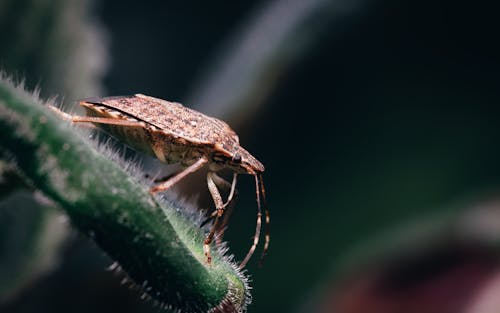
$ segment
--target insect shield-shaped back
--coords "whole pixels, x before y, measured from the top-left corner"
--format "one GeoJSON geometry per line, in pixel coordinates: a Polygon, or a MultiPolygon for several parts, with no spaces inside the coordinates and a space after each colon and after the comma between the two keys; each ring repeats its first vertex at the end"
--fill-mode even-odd
{"type": "MultiPolygon", "coordinates": [[[[231,200],[235,188],[237,174],[249,174],[254,176],[258,210],[256,231],[254,237],[254,243],[241,265],[243,267],[255,250],[260,236],[260,227],[262,223],[261,200],[265,195],[262,174],[265,170],[263,165],[247,151],[240,146],[238,136],[225,122],[185,107],[180,104],[139,94],[127,96],[91,99],[79,102],[87,109],[88,117],[72,116],[53,108],[60,116],[75,123],[91,123],[108,131],[134,148],[153,154],[162,162],[171,163],[177,162],[185,167],[182,171],[162,183],[151,188],[150,193],[155,193],[167,190],[186,176],[208,165],[210,170],[207,176],[207,184],[215,204],[214,221],[211,230],[204,243],[204,250],[207,257],[207,263],[210,263],[210,245],[215,232],[223,228],[218,226],[217,222],[224,212],[226,206],[231,200]],[[229,169],[234,172],[230,195],[225,204],[218,189],[223,185],[229,185],[223,179],[217,176],[215,172],[222,169],[229,169]]],[[[269,241],[269,235],[266,231],[266,243],[264,249],[265,254],[269,241]]],[[[266,207],[266,224],[269,224],[269,215],[266,207]]]]}

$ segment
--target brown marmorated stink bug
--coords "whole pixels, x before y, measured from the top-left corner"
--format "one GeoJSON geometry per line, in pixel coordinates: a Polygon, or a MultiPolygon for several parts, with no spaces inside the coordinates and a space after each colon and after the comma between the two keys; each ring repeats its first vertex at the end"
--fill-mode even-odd
{"type": "MultiPolygon", "coordinates": [[[[261,205],[261,198],[265,200],[265,192],[262,177],[264,166],[247,151],[240,146],[238,136],[225,122],[185,107],[178,103],[170,102],[140,94],[136,95],[87,99],[79,102],[87,110],[87,116],[76,116],[68,114],[54,107],[49,107],[63,118],[76,123],[92,123],[135,149],[155,156],[163,163],[179,163],[184,167],[182,171],[150,189],[151,193],[165,191],[189,174],[208,166],[207,182],[208,188],[215,204],[215,211],[209,216],[214,219],[209,234],[205,237],[203,249],[209,264],[211,261],[210,246],[216,232],[219,228],[224,210],[233,198],[238,174],[249,174],[254,176],[258,211],[253,243],[244,260],[240,263],[240,268],[244,267],[252,255],[259,241],[262,220],[261,205]],[[222,169],[229,169],[233,171],[233,178],[231,184],[215,173],[222,169]],[[231,185],[228,199],[224,203],[218,188],[231,185]]],[[[268,230],[266,233],[262,257],[267,252],[270,238],[268,230]]],[[[265,206],[265,217],[267,226],[270,220],[268,209],[265,206]]]]}

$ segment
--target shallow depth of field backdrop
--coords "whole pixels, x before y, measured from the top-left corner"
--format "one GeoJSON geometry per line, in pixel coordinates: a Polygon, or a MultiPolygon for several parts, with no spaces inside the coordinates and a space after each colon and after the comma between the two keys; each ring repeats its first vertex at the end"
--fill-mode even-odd
{"type": "MultiPolygon", "coordinates": [[[[249,263],[253,300],[248,312],[304,312],[375,313],[408,312],[420,305],[416,312],[491,312],[474,306],[500,268],[497,256],[500,227],[497,198],[500,182],[500,57],[498,7],[490,2],[369,0],[185,1],[133,0],[115,1],[28,1],[0,0],[0,66],[7,72],[25,78],[29,89],[38,84],[44,96],[59,95],[67,106],[82,97],[141,93],[178,102],[227,121],[239,133],[241,144],[266,165],[264,177],[272,219],[270,251],[263,268],[258,268],[257,256],[249,263]],[[51,6],[74,6],[59,27],[68,42],[58,47],[53,36],[44,39],[44,27],[37,33],[29,23],[36,12],[51,6]],[[86,37],[72,29],[79,15],[85,15],[86,23],[98,29],[90,47],[70,39],[86,37]],[[64,82],[80,78],[80,73],[94,82],[78,91],[64,82]],[[76,59],[61,63],[65,48],[83,51],[76,59]],[[60,76],[46,70],[52,60],[60,66],[60,76]]],[[[0,312],[156,312],[139,294],[120,285],[120,278],[104,269],[112,262],[84,236],[70,230],[70,240],[62,247],[55,266],[0,303],[0,312]]],[[[241,261],[251,242],[255,218],[254,190],[251,176],[240,176],[239,197],[226,237],[231,251],[241,261]]],[[[203,176],[197,176],[176,190],[177,197],[209,204],[203,176]]],[[[1,218],[9,217],[8,204],[2,206],[1,218]]],[[[149,168],[161,166],[148,159],[149,168]]],[[[7,245],[0,237],[2,252],[7,245]]]]}

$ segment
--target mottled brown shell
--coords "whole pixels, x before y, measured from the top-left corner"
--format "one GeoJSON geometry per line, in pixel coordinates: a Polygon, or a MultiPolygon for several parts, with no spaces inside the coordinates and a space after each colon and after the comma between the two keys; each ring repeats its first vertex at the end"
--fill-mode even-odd
{"type": "Polygon", "coordinates": [[[111,97],[99,99],[98,104],[109,107],[155,126],[161,130],[169,132],[171,135],[186,139],[188,142],[203,144],[213,144],[217,143],[228,146],[224,147],[231,152],[232,146],[239,147],[239,139],[235,132],[224,122],[218,119],[207,116],[201,113],[186,107],[179,103],[171,102],[156,98],[140,94],[130,96],[111,97]]]}
{"type": "Polygon", "coordinates": [[[220,152],[229,157],[239,154],[251,168],[251,170],[245,169],[246,172],[264,172],[263,165],[239,145],[239,139],[237,135],[225,122],[185,107],[179,103],[171,102],[140,94],[135,95],[88,99],[81,101],[81,105],[87,108],[90,114],[100,116],[132,120],[145,122],[149,128],[153,127],[153,132],[149,132],[145,129],[126,130],[121,127],[100,126],[104,128],[112,128],[111,134],[123,133],[118,137],[127,138],[129,143],[133,142],[133,146],[140,147],[142,151],[152,152],[158,144],[157,140],[151,136],[156,137],[161,134],[169,138],[170,146],[164,145],[165,154],[169,153],[170,162],[185,161],[185,164],[192,163],[195,157],[190,158],[185,154],[194,152],[185,148],[189,146],[208,147],[214,152],[220,152]]]}

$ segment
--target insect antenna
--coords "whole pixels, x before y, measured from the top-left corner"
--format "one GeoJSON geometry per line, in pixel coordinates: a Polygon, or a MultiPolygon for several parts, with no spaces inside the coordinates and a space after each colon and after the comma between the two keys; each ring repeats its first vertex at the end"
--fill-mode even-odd
{"type": "Polygon", "coordinates": [[[270,216],[266,199],[266,194],[262,174],[259,175],[260,183],[260,189],[262,197],[264,207],[265,217],[265,242],[262,253],[259,263],[259,266],[263,266],[263,262],[268,250],[270,241],[270,216]]]}
{"type": "Polygon", "coordinates": [[[258,175],[254,174],[256,191],[257,208],[258,210],[257,215],[256,228],[253,240],[253,243],[246,256],[239,266],[240,269],[244,268],[247,263],[253,254],[259,241],[261,227],[262,221],[262,214],[261,209],[259,179],[258,175]]]}

